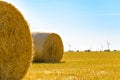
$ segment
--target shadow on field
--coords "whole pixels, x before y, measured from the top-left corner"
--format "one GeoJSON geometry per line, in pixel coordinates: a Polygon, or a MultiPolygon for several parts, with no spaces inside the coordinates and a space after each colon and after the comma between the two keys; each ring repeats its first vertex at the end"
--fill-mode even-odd
{"type": "Polygon", "coordinates": [[[67,63],[65,61],[57,62],[43,62],[35,61],[31,63],[36,64],[44,64],[42,63],[51,64],[60,64],[67,63]]]}

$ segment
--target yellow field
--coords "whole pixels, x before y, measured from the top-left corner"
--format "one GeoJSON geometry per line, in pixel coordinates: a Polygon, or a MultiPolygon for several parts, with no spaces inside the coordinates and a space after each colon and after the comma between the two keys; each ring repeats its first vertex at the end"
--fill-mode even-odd
{"type": "Polygon", "coordinates": [[[64,54],[63,58],[61,63],[36,63],[32,64],[29,70],[27,75],[26,76],[23,80],[120,80],[120,52],[68,52],[64,54]]]}

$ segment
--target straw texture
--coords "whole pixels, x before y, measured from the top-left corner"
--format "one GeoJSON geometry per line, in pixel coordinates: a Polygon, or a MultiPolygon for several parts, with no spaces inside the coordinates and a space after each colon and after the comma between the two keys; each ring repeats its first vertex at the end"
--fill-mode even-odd
{"type": "Polygon", "coordinates": [[[0,80],[21,80],[25,75],[30,65],[32,58],[32,41],[30,32],[29,27],[26,21],[22,15],[12,4],[2,1],[0,1],[0,80]]]}

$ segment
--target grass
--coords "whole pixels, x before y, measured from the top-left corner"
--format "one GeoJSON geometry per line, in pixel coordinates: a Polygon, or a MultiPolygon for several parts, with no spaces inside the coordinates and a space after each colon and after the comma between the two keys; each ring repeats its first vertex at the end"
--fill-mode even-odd
{"type": "Polygon", "coordinates": [[[120,80],[120,52],[65,52],[61,63],[36,63],[32,64],[28,72],[28,73],[23,80],[120,80]]]}

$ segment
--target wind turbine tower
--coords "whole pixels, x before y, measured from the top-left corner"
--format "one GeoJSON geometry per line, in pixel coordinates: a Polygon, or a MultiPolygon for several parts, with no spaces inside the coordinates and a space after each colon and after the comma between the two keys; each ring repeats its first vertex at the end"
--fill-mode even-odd
{"type": "Polygon", "coordinates": [[[109,51],[110,49],[110,44],[107,40],[107,45],[109,51]]]}

